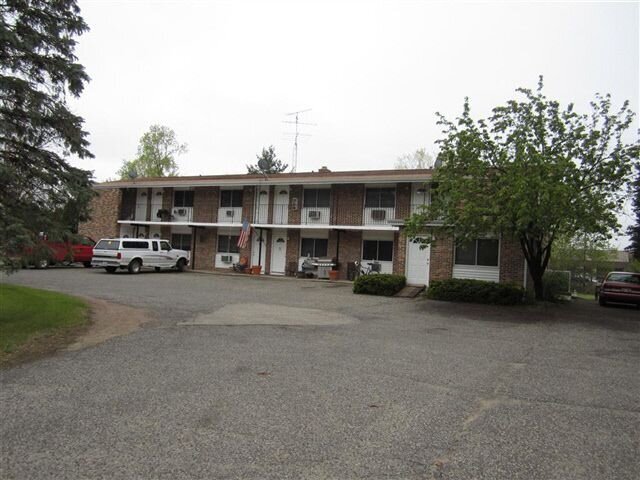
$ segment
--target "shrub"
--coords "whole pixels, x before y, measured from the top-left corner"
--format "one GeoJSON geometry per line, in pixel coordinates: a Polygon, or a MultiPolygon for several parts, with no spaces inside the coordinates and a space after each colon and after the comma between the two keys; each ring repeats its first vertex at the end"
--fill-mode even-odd
{"type": "Polygon", "coordinates": [[[360,276],[355,281],[353,287],[353,292],[357,294],[367,294],[374,295],[391,296],[399,292],[406,284],[406,279],[404,275],[381,274],[373,274],[360,276]]]}
{"type": "Polygon", "coordinates": [[[466,279],[448,279],[440,281],[432,281],[427,291],[427,297],[432,299],[450,301],[505,305],[512,305],[522,303],[524,295],[524,289],[514,284],[505,284],[478,280],[466,279]]]}

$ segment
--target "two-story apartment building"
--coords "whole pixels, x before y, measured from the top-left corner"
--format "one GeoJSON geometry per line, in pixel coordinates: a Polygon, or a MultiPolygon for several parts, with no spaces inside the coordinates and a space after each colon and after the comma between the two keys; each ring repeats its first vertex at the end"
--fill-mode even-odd
{"type": "Polygon", "coordinates": [[[345,280],[350,262],[379,262],[383,273],[404,273],[411,284],[428,284],[430,280],[457,277],[524,283],[524,260],[517,243],[507,238],[480,238],[467,244],[456,246],[454,240],[435,227],[428,229],[437,238],[429,248],[421,249],[404,234],[402,223],[414,210],[430,201],[432,170],[389,170],[332,172],[324,168],[317,172],[258,175],[235,175],[145,178],[100,183],[96,187],[99,193],[94,202],[92,220],[81,226],[81,232],[94,238],[117,237],[158,237],[170,239],[176,247],[190,250],[192,268],[200,270],[228,270],[245,255],[252,265],[261,265],[263,273],[274,275],[294,274],[306,257],[336,259],[339,265],[339,277],[345,280]],[[238,248],[237,243],[244,218],[252,225],[251,238],[245,248],[238,248]]]}

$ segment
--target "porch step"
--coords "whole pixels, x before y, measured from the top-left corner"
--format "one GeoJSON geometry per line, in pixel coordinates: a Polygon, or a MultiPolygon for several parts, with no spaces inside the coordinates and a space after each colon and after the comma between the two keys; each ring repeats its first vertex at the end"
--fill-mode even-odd
{"type": "Polygon", "coordinates": [[[425,285],[407,285],[399,292],[394,297],[410,298],[414,298],[419,294],[425,289],[425,285]]]}

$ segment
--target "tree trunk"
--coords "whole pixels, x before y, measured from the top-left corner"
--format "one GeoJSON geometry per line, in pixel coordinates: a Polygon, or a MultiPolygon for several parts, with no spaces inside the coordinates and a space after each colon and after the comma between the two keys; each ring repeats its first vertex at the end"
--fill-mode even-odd
{"type": "Polygon", "coordinates": [[[534,286],[535,298],[538,302],[544,299],[544,293],[543,274],[534,274],[533,271],[530,271],[534,286]]]}

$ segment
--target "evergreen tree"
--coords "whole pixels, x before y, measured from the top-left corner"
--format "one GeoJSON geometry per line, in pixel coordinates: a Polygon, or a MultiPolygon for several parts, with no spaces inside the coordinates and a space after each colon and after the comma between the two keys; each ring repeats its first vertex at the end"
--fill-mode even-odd
{"type": "Polygon", "coordinates": [[[92,158],[88,148],[87,132],[82,129],[83,119],[70,111],[66,102],[68,93],[78,98],[89,78],[75,56],[76,37],[88,30],[75,0],[4,0],[0,5],[0,153],[0,269],[11,269],[11,261],[39,231],[65,231],[73,226],[65,225],[72,210],[74,216],[86,217],[91,193],[92,173],[70,166],[69,157],[92,158]],[[71,203],[76,202],[72,209],[67,208],[67,215],[55,215],[71,203]]]}
{"type": "Polygon", "coordinates": [[[635,180],[632,183],[632,192],[633,198],[632,202],[635,214],[635,224],[629,227],[628,228],[627,233],[630,237],[631,243],[628,248],[633,251],[633,259],[640,261],[640,164],[636,164],[636,168],[637,172],[635,180]]]}
{"type": "Polygon", "coordinates": [[[263,149],[261,154],[256,156],[258,161],[255,165],[246,165],[249,174],[271,174],[282,173],[288,168],[288,164],[283,164],[281,160],[277,159],[273,145],[263,149]]]}

